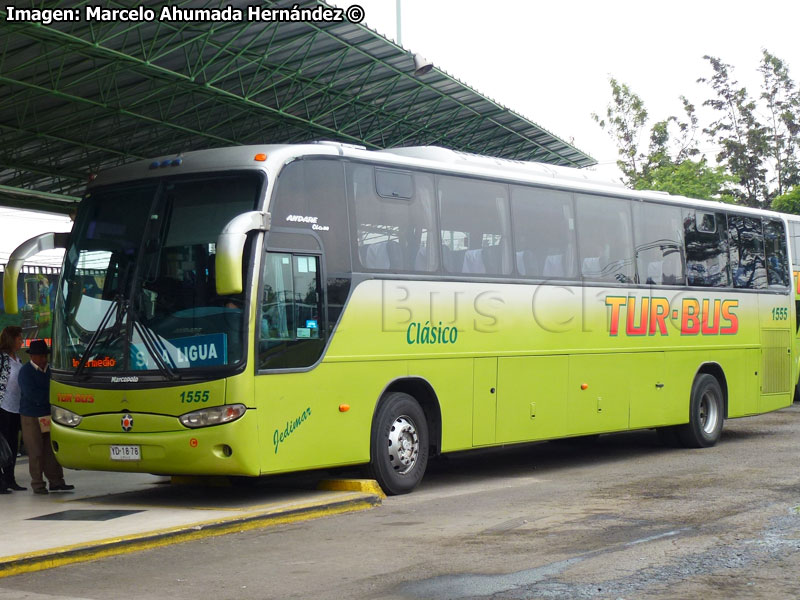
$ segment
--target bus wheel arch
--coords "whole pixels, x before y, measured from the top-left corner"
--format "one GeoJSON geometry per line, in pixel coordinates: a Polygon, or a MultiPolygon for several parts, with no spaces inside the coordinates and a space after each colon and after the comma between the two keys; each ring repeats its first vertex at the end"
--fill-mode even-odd
{"type": "Polygon", "coordinates": [[[430,455],[435,456],[441,452],[442,442],[442,423],[441,410],[438,398],[431,384],[426,380],[420,377],[409,377],[394,380],[385,388],[375,409],[376,415],[381,401],[391,392],[402,392],[411,396],[416,400],[424,412],[428,427],[430,455]]]}
{"type": "Polygon", "coordinates": [[[678,439],[683,446],[690,448],[702,448],[714,446],[719,441],[726,413],[726,395],[723,390],[724,374],[721,379],[718,373],[710,372],[701,368],[695,377],[691,390],[689,409],[689,422],[677,428],[676,433],[678,439]]]}
{"type": "Polygon", "coordinates": [[[728,389],[727,380],[721,366],[715,362],[707,362],[699,367],[692,385],[697,381],[701,374],[708,374],[716,378],[719,385],[720,385],[723,397],[724,418],[728,419],[728,389]]]}
{"type": "Polygon", "coordinates": [[[369,471],[388,495],[397,495],[411,492],[419,483],[424,475],[432,445],[430,431],[437,431],[438,403],[434,403],[424,385],[428,382],[412,379],[395,381],[383,391],[374,411],[370,436],[370,456],[369,471]]]}

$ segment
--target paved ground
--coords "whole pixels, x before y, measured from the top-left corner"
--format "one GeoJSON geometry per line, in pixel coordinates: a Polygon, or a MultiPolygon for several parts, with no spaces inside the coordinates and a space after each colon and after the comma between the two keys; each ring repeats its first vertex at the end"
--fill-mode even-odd
{"type": "Polygon", "coordinates": [[[452,457],[435,463],[420,489],[411,495],[386,499],[381,507],[368,511],[225,536],[1,579],[0,600],[62,598],[280,599],[297,598],[451,599],[462,598],[524,599],[553,598],[797,598],[800,592],[800,406],[775,413],[727,423],[720,445],[708,450],[680,450],[661,447],[652,431],[602,437],[595,443],[559,442],[452,457]]]}
{"type": "Polygon", "coordinates": [[[26,461],[23,457],[17,466],[17,481],[29,489],[0,497],[0,578],[86,560],[258,528],[296,522],[353,511],[371,509],[380,504],[383,494],[373,480],[319,480],[320,474],[301,474],[261,480],[256,484],[237,487],[224,478],[167,478],[144,474],[67,471],[65,479],[76,487],[74,491],[35,495],[31,491],[26,461]]]}

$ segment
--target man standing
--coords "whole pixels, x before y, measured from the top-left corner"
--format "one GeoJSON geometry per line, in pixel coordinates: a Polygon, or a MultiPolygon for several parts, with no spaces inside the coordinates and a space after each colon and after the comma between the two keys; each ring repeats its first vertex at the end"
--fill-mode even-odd
{"type": "Polygon", "coordinates": [[[29,349],[30,361],[20,369],[18,378],[21,395],[20,400],[20,409],[22,436],[29,459],[29,468],[33,492],[37,494],[47,494],[48,490],[43,479],[43,473],[50,483],[50,491],[71,491],[75,487],[65,483],[62,467],[57,462],[52,449],[50,439],[50,405],[49,400],[50,372],[48,364],[48,355],[50,350],[44,340],[33,340],[29,349]]]}

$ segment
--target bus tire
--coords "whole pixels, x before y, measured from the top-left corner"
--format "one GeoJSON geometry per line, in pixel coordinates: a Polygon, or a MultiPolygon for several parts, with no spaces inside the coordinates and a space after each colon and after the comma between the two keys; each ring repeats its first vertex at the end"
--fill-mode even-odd
{"type": "Polygon", "coordinates": [[[392,392],[383,397],[373,422],[370,450],[370,472],[387,495],[397,495],[409,493],[420,483],[426,469],[429,450],[429,440],[427,423],[424,412],[416,400],[410,395],[400,392],[392,392]]]}
{"type": "Polygon", "coordinates": [[[690,406],[689,423],[679,427],[677,431],[679,439],[684,446],[690,448],[699,448],[710,447],[716,444],[721,435],[724,417],[724,404],[722,390],[719,383],[715,377],[709,374],[700,374],[696,379],[692,387],[690,406]]]}

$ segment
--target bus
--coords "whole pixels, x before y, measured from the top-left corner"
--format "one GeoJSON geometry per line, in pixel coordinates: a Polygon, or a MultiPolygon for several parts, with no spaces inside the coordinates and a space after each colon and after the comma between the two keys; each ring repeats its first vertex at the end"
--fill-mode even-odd
{"type": "Polygon", "coordinates": [[[24,291],[25,305],[22,310],[23,328],[30,327],[36,332],[47,327],[50,323],[51,312],[50,307],[50,283],[47,277],[40,273],[32,273],[25,276],[23,289],[24,291]]]}
{"type": "MultiPolygon", "coordinates": [[[[795,303],[796,309],[800,308],[800,215],[790,214],[783,213],[782,217],[786,220],[789,239],[790,253],[790,260],[794,281],[794,285],[795,303]]],[[[800,373],[800,322],[795,329],[794,351],[796,372],[800,373]]],[[[800,382],[796,381],[794,395],[794,402],[800,402],[800,382]]]]}
{"type": "Polygon", "coordinates": [[[103,172],[87,187],[69,237],[45,233],[17,248],[9,264],[12,271],[40,249],[66,247],[61,278],[55,290],[52,368],[52,444],[59,462],[68,468],[192,475],[256,476],[363,464],[388,494],[408,493],[420,483],[430,456],[469,449],[651,428],[668,444],[706,448],[719,441],[724,420],[776,410],[790,405],[796,375],[791,344],[796,321],[785,221],[776,213],[625,188],[578,169],[475,156],[432,146],[375,151],[345,144],[322,142],[313,144],[248,146],[200,151],[137,162],[103,172]]]}

